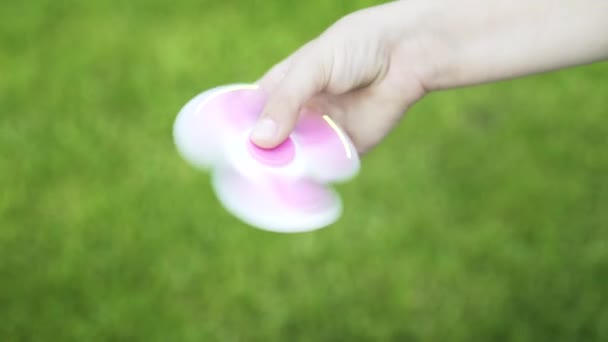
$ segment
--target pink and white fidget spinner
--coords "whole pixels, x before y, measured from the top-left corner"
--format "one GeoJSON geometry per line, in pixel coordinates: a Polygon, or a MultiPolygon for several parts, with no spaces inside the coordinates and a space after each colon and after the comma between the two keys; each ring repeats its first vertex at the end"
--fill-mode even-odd
{"type": "Polygon", "coordinates": [[[342,213],[342,200],[328,184],[349,180],[357,174],[360,166],[359,156],[350,139],[328,116],[307,110],[302,112],[297,126],[290,136],[280,145],[272,149],[263,149],[250,142],[250,134],[265,103],[265,97],[256,85],[236,84],[216,88],[203,92],[188,102],[179,112],[174,125],[174,137],[177,148],[182,157],[197,168],[210,171],[214,190],[219,200],[228,211],[249,225],[269,231],[289,233],[309,231],[322,228],[335,222],[342,213]]]}

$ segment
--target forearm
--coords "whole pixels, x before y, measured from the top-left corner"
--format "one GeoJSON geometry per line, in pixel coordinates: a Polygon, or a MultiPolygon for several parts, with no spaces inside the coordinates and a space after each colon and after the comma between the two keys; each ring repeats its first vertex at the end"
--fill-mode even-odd
{"type": "Polygon", "coordinates": [[[405,23],[403,33],[411,43],[412,34],[423,52],[424,67],[419,68],[421,79],[427,89],[432,90],[463,86],[506,79],[593,62],[608,58],[608,0],[406,0],[399,3],[408,14],[419,10],[415,29],[405,23]]]}

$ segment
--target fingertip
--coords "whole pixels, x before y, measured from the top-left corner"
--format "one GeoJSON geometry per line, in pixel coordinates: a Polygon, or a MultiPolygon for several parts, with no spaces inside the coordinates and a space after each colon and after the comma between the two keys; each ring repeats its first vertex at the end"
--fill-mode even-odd
{"type": "Polygon", "coordinates": [[[291,133],[294,128],[298,116],[297,111],[284,109],[273,110],[271,106],[267,106],[267,107],[257,122],[251,134],[250,138],[255,145],[264,148],[273,148],[281,144],[291,133]]]}
{"type": "Polygon", "coordinates": [[[278,125],[274,119],[267,117],[261,117],[256,124],[252,132],[250,137],[253,143],[260,147],[267,148],[271,148],[278,144],[277,141],[277,129],[278,125]]]}

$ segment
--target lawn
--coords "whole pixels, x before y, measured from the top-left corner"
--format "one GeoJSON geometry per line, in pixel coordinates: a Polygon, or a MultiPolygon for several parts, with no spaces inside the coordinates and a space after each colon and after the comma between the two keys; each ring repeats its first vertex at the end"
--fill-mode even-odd
{"type": "Polygon", "coordinates": [[[338,187],[345,201],[345,213],[338,223],[317,232],[292,235],[275,234],[248,227],[223,210],[212,193],[207,175],[190,167],[177,155],[170,132],[179,107],[196,94],[215,85],[256,80],[266,69],[346,13],[373,4],[369,1],[144,1],[31,1],[7,1],[0,5],[0,341],[600,341],[608,341],[608,64],[604,63],[510,81],[432,94],[414,107],[385,143],[364,158],[359,177],[338,187]]]}

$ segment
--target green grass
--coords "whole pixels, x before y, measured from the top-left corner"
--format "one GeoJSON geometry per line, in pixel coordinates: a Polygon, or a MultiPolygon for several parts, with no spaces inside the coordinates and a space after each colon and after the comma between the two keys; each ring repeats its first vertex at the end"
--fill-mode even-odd
{"type": "Polygon", "coordinates": [[[346,205],[343,219],[329,228],[309,234],[280,235],[249,228],[225,212],[212,194],[207,176],[191,168],[176,154],[170,131],[178,109],[196,93],[220,84],[254,80],[270,66],[344,14],[372,3],[368,1],[179,1],[32,1],[2,3],[0,16],[0,341],[533,341],[608,341],[608,64],[598,64],[496,84],[433,94],[414,107],[388,140],[364,159],[361,175],[352,182],[338,186],[346,205]]]}

